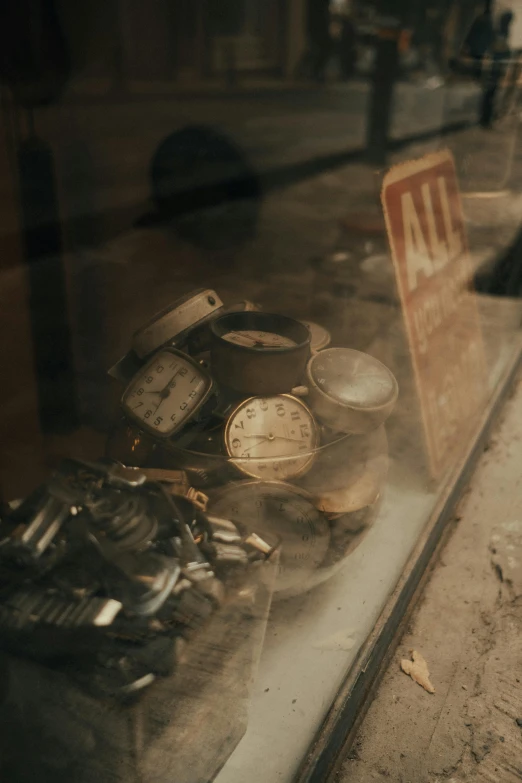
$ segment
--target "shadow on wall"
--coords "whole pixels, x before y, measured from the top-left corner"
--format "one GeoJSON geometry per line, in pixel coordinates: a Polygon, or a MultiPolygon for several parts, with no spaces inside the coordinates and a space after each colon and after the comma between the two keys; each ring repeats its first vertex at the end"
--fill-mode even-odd
{"type": "Polygon", "coordinates": [[[103,247],[78,254],[75,264],[74,305],[76,316],[76,364],[79,376],[79,390],[82,421],[98,430],[105,430],[112,422],[113,396],[107,370],[128,347],[128,341],[134,329],[189,290],[201,286],[202,282],[233,273],[239,253],[257,234],[262,196],[260,179],[237,144],[226,134],[209,126],[186,126],[166,136],[156,148],[149,165],[150,195],[153,209],[138,219],[130,229],[103,247]]]}
{"type": "Polygon", "coordinates": [[[137,221],[138,227],[155,227],[167,224],[174,228],[181,239],[207,251],[236,248],[253,239],[256,233],[262,196],[260,179],[237,144],[221,131],[208,126],[199,125],[186,127],[167,136],[159,145],[152,158],[149,171],[151,195],[155,210],[137,221]]]}

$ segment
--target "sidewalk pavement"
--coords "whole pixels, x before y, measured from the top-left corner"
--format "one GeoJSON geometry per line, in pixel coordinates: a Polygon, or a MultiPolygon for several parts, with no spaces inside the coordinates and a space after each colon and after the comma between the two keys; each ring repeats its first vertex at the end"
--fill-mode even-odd
{"type": "Polygon", "coordinates": [[[520,380],[487,446],[466,494],[455,513],[452,536],[440,555],[414,615],[384,676],[354,743],[331,783],[443,783],[513,783],[522,779],[522,524],[521,520],[522,488],[522,384],[520,380]],[[409,659],[411,650],[420,652],[427,662],[435,692],[432,696],[401,671],[400,659],[409,659]]]}

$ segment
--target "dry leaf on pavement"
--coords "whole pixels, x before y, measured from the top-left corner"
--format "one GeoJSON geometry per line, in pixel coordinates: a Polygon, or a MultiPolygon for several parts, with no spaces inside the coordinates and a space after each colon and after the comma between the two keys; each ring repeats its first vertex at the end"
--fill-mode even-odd
{"type": "Polygon", "coordinates": [[[412,660],[404,659],[401,660],[401,668],[403,672],[410,676],[413,680],[424,688],[427,692],[432,694],[435,693],[435,689],[429,679],[429,672],[426,660],[424,658],[419,652],[412,650],[411,653],[412,660]]]}

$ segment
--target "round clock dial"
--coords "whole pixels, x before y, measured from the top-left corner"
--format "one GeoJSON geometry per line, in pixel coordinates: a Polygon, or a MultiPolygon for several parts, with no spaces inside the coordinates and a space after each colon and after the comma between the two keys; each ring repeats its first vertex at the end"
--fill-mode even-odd
{"type": "Polygon", "coordinates": [[[264,398],[254,397],[242,402],[229,417],[225,431],[225,444],[228,454],[237,460],[236,466],[245,474],[266,479],[287,479],[303,474],[310,468],[315,456],[313,452],[318,443],[319,437],[317,426],[310,411],[302,401],[290,395],[277,395],[264,398]]]}
{"type": "Polygon", "coordinates": [[[330,532],[328,524],[303,491],[286,483],[277,481],[245,481],[230,485],[212,498],[209,507],[211,513],[245,525],[253,531],[275,535],[280,539],[282,548],[279,577],[275,588],[277,592],[295,593],[308,588],[307,580],[321,564],[327,552],[330,539],[330,532]]]}
{"type": "Polygon", "coordinates": [[[380,425],[391,413],[398,397],[398,387],[396,379],[388,368],[371,356],[361,352],[345,348],[329,348],[317,354],[310,359],[307,369],[307,378],[309,389],[309,402],[312,409],[321,421],[336,432],[359,433],[366,432],[380,425]]]}
{"type": "Polygon", "coordinates": [[[160,438],[168,438],[183,427],[197,412],[208,398],[212,390],[212,381],[206,372],[195,362],[185,355],[173,349],[162,350],[136,375],[127,388],[122,399],[122,407],[127,416],[138,422],[144,430],[160,438]]]}

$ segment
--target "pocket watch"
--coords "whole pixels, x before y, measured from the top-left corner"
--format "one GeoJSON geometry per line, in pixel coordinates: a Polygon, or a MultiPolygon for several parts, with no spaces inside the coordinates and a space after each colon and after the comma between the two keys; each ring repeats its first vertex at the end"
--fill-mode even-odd
{"type": "Polygon", "coordinates": [[[209,513],[229,519],[261,534],[271,534],[279,537],[282,546],[278,577],[275,589],[279,594],[294,594],[308,589],[308,580],[325,558],[330,543],[330,531],[327,521],[311,502],[308,495],[301,489],[281,481],[244,481],[230,484],[212,496],[209,503],[209,513]]]}
{"type": "Polygon", "coordinates": [[[157,438],[164,439],[170,438],[201,413],[205,405],[214,395],[214,385],[211,377],[198,363],[188,356],[173,348],[163,348],[133,377],[122,398],[122,408],[127,417],[137,423],[144,432],[157,438]]]}
{"type": "Polygon", "coordinates": [[[309,389],[308,402],[313,412],[321,421],[334,431],[354,434],[367,432],[381,425],[391,413],[398,399],[398,385],[394,376],[388,368],[370,355],[347,348],[329,348],[313,356],[309,361],[306,372],[306,383],[309,389]]]}
{"type": "Polygon", "coordinates": [[[134,333],[132,340],[132,349],[139,358],[143,359],[167,343],[171,345],[180,345],[196,327],[204,326],[224,306],[216,292],[211,289],[200,289],[183,296],[167,308],[157,314],[146,324],[134,333]]]}
{"type": "Polygon", "coordinates": [[[211,348],[211,362],[213,375],[219,384],[246,395],[270,395],[288,392],[301,381],[310,353],[310,332],[302,323],[286,316],[261,312],[244,311],[222,315],[211,322],[210,329],[212,335],[211,348]]]}
{"type": "Polygon", "coordinates": [[[331,336],[328,330],[321,325],[314,322],[302,320],[304,321],[301,321],[309,330],[311,338],[311,352],[316,353],[327,347],[331,341],[331,336]]]}
{"type": "Polygon", "coordinates": [[[319,431],[311,412],[301,400],[291,395],[284,394],[266,397],[253,397],[241,402],[229,416],[224,433],[225,447],[230,457],[234,458],[236,467],[246,475],[266,479],[289,479],[305,473],[313,463],[315,456],[314,451],[319,443],[319,431]]]}

